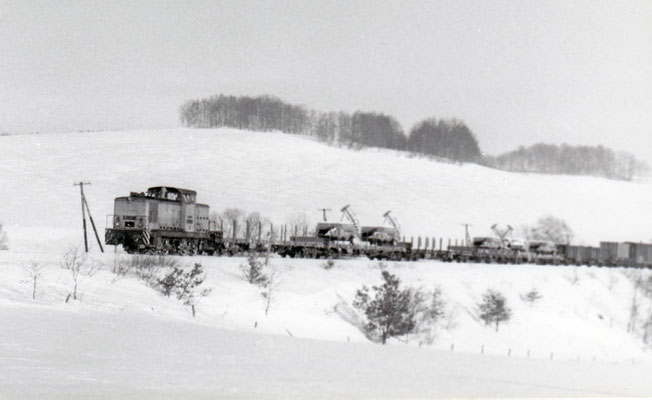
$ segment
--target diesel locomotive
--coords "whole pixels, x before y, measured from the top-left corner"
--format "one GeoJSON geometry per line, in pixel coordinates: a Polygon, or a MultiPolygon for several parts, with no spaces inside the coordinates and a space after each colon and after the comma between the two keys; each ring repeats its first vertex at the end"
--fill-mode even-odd
{"type": "Polygon", "coordinates": [[[208,205],[196,203],[197,192],[191,190],[162,186],[150,187],[145,193],[132,192],[129,196],[117,197],[114,201],[114,213],[108,217],[112,220],[112,226],[105,231],[105,243],[111,245],[121,245],[129,253],[164,254],[214,254],[222,249],[222,232],[209,219],[210,210],[208,205]]]}

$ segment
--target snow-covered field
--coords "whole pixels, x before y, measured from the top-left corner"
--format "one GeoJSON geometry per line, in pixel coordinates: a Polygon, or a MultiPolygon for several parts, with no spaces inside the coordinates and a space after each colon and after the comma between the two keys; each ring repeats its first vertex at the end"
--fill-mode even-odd
{"type": "MultiPolygon", "coordinates": [[[[443,164],[382,151],[350,151],[287,135],[221,130],[198,131],[181,129],[164,131],[81,133],[0,137],[0,217],[8,233],[10,250],[0,253],[0,398],[108,398],[319,397],[548,396],[652,396],[652,361],[639,336],[626,333],[633,295],[632,272],[623,269],[449,264],[435,262],[389,263],[388,269],[400,277],[403,285],[431,290],[438,285],[447,300],[447,319],[429,333],[391,340],[387,347],[369,343],[357,328],[343,318],[360,286],[380,283],[379,264],[366,260],[342,260],[329,272],[320,268],[320,261],[271,258],[271,268],[281,277],[268,316],[260,290],[241,279],[239,267],[246,259],[209,257],[177,258],[187,266],[200,261],[209,274],[204,286],[214,290],[197,305],[196,319],[178,300],[164,297],[131,276],[116,280],[110,270],[117,253],[100,254],[94,245],[90,260],[105,269],[80,283],[81,300],[64,303],[71,288],[70,272],[57,266],[68,243],[81,244],[79,192],[73,181],[91,180],[86,192],[97,224],[104,228],[104,216],[111,213],[113,198],[159,184],[197,189],[199,200],[218,210],[235,206],[262,213],[281,223],[298,211],[319,218],[318,208],[352,204],[363,223],[382,223],[382,212],[391,208],[399,217],[406,235],[463,236],[461,222],[473,223],[473,235],[485,234],[492,223],[529,224],[545,213],[565,218],[583,242],[596,245],[599,239],[646,240],[650,237],[641,218],[652,189],[648,183],[627,183],[591,178],[511,174],[475,166],[443,164]],[[476,304],[488,288],[503,291],[514,316],[496,332],[477,319],[476,304]],[[22,267],[33,261],[47,265],[34,301],[22,267]],[[535,287],[544,297],[534,306],[521,300],[521,295],[535,287]]],[[[651,303],[639,293],[641,318],[650,313],[651,303]]]]}

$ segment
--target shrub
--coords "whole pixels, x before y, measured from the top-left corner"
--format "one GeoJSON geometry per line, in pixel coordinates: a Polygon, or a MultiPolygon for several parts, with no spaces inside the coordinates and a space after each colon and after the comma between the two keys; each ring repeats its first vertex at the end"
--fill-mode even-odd
{"type": "Polygon", "coordinates": [[[138,255],[114,259],[113,271],[119,278],[130,274],[134,274],[139,279],[151,286],[156,286],[161,269],[179,268],[180,264],[176,258],[163,256],[138,255]]]}
{"type": "Polygon", "coordinates": [[[478,306],[480,313],[480,318],[485,322],[485,326],[491,323],[495,323],[496,331],[498,331],[500,322],[507,321],[511,318],[511,309],[507,306],[505,297],[499,292],[492,290],[487,290],[483,296],[482,302],[478,304],[478,306]]]}
{"type": "Polygon", "coordinates": [[[71,246],[64,254],[60,264],[62,269],[70,270],[73,281],[73,286],[72,293],[67,296],[66,303],[72,294],[73,299],[77,300],[78,285],[86,279],[91,277],[99,270],[99,266],[89,263],[87,257],[87,253],[82,253],[78,247],[71,246]]]}
{"type": "Polygon", "coordinates": [[[268,278],[263,271],[264,265],[255,255],[252,254],[248,257],[246,265],[240,265],[240,270],[241,268],[243,278],[249,283],[258,286],[265,287],[268,282],[268,278]]]}
{"type": "Polygon", "coordinates": [[[331,258],[330,258],[325,261],[325,262],[321,264],[321,267],[325,270],[330,270],[334,268],[336,264],[334,260],[331,258]]]}
{"type": "Polygon", "coordinates": [[[158,288],[161,293],[169,297],[172,294],[185,305],[191,307],[193,318],[195,315],[195,306],[201,297],[207,296],[212,291],[209,289],[197,290],[199,286],[203,283],[206,277],[201,263],[195,263],[193,268],[186,272],[182,268],[176,267],[161,279],[158,280],[158,288]]]}
{"type": "Polygon", "coordinates": [[[368,323],[364,326],[364,331],[368,336],[380,339],[381,343],[385,344],[388,338],[403,335],[412,332],[416,325],[413,307],[412,292],[408,290],[400,290],[400,279],[383,269],[382,276],[384,283],[380,286],[373,286],[371,296],[369,290],[365,285],[357,293],[353,303],[354,307],[362,311],[366,315],[368,323]]]}
{"type": "Polygon", "coordinates": [[[539,300],[543,297],[538,291],[535,287],[528,292],[522,295],[520,295],[520,298],[531,306],[535,304],[539,300]]]}
{"type": "Polygon", "coordinates": [[[184,271],[182,268],[176,267],[170,272],[158,281],[160,290],[164,295],[169,296],[174,293],[178,300],[185,301],[192,297],[193,289],[202,284],[205,278],[203,268],[201,263],[195,263],[193,268],[189,271],[184,271]]]}

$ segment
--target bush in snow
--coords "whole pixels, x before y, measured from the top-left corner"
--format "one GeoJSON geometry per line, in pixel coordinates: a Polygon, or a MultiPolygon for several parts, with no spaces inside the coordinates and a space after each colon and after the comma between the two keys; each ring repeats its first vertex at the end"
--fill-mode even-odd
{"type": "Polygon", "coordinates": [[[8,250],[8,239],[6,234],[7,233],[3,231],[3,225],[0,221],[0,250],[8,250]]]}
{"type": "Polygon", "coordinates": [[[531,306],[535,304],[539,300],[543,297],[538,291],[535,287],[528,292],[524,294],[520,295],[521,300],[522,300],[527,303],[531,306]]]}
{"type": "Polygon", "coordinates": [[[485,322],[485,326],[495,322],[496,331],[498,331],[500,322],[507,321],[511,318],[511,309],[507,306],[505,297],[499,292],[488,289],[483,295],[482,302],[477,305],[480,313],[480,318],[485,322]]]}
{"type": "Polygon", "coordinates": [[[211,291],[208,289],[198,291],[198,287],[203,283],[206,277],[201,263],[195,263],[193,268],[186,272],[183,268],[176,267],[161,279],[158,280],[158,288],[163,295],[169,296],[174,294],[177,299],[183,302],[183,304],[192,307],[193,317],[195,316],[195,306],[201,297],[208,295],[211,291]]]}
{"type": "Polygon", "coordinates": [[[154,287],[162,269],[177,268],[181,265],[176,258],[161,256],[138,255],[119,258],[114,258],[113,267],[112,272],[117,276],[114,281],[129,274],[133,274],[139,279],[154,287]]]}
{"type": "Polygon", "coordinates": [[[276,289],[280,283],[279,274],[275,271],[273,271],[266,280],[265,285],[265,289],[261,294],[265,299],[265,315],[267,316],[269,312],[272,303],[275,297],[276,289]]]}
{"type": "Polygon", "coordinates": [[[250,254],[247,260],[247,264],[240,265],[240,270],[241,268],[243,278],[249,283],[255,285],[263,287],[267,285],[269,278],[265,274],[263,270],[264,266],[262,262],[257,259],[256,255],[250,254]]]}
{"type": "Polygon", "coordinates": [[[87,253],[82,253],[78,247],[71,246],[64,254],[60,264],[62,269],[70,270],[73,281],[73,286],[72,293],[67,296],[66,303],[69,299],[70,295],[72,295],[73,299],[77,299],[78,285],[85,280],[93,276],[100,268],[99,266],[89,262],[87,258],[87,253]]]}
{"type": "Polygon", "coordinates": [[[425,338],[422,342],[430,345],[434,340],[434,334],[436,329],[442,320],[446,318],[445,308],[446,304],[441,290],[438,286],[431,293],[423,291],[419,289],[408,289],[410,293],[410,307],[416,323],[414,331],[427,334],[425,338]]]}
{"type": "Polygon", "coordinates": [[[205,276],[203,272],[203,268],[201,263],[195,263],[191,271],[184,271],[184,268],[176,267],[170,272],[158,281],[160,291],[166,296],[170,296],[171,294],[175,294],[178,300],[184,300],[192,293],[193,289],[203,283],[205,276]]]}
{"type": "Polygon", "coordinates": [[[334,268],[336,264],[334,260],[332,258],[328,258],[325,262],[321,264],[321,267],[325,270],[330,270],[334,268]]]}
{"type": "Polygon", "coordinates": [[[370,337],[379,339],[384,345],[388,338],[403,335],[412,332],[416,325],[412,290],[401,290],[399,278],[385,270],[382,271],[383,284],[379,286],[373,286],[371,292],[365,285],[357,293],[353,303],[354,307],[360,310],[365,314],[368,321],[364,329],[366,334],[370,337]]]}
{"type": "Polygon", "coordinates": [[[23,270],[27,283],[32,283],[32,299],[34,300],[36,296],[37,288],[37,282],[40,277],[42,277],[42,272],[44,265],[39,263],[35,261],[33,261],[27,265],[23,265],[23,270]]]}

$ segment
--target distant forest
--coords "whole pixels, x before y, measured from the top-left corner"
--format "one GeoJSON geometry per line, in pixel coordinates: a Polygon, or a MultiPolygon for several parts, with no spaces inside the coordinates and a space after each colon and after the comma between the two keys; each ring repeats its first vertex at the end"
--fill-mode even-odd
{"type": "Polygon", "coordinates": [[[456,162],[471,162],[507,171],[600,176],[615,179],[629,180],[648,172],[648,166],[628,153],[617,153],[601,146],[579,146],[539,144],[494,156],[483,156],[475,136],[465,122],[455,119],[442,119],[430,118],[419,122],[406,134],[401,126],[394,117],[381,113],[356,111],[352,114],[341,112],[321,112],[298,105],[289,104],[278,98],[270,96],[257,97],[217,95],[209,98],[189,101],[180,107],[180,120],[184,126],[196,128],[208,128],[227,127],[258,131],[280,131],[285,133],[312,136],[324,142],[357,149],[371,147],[391,149],[456,162]]]}

